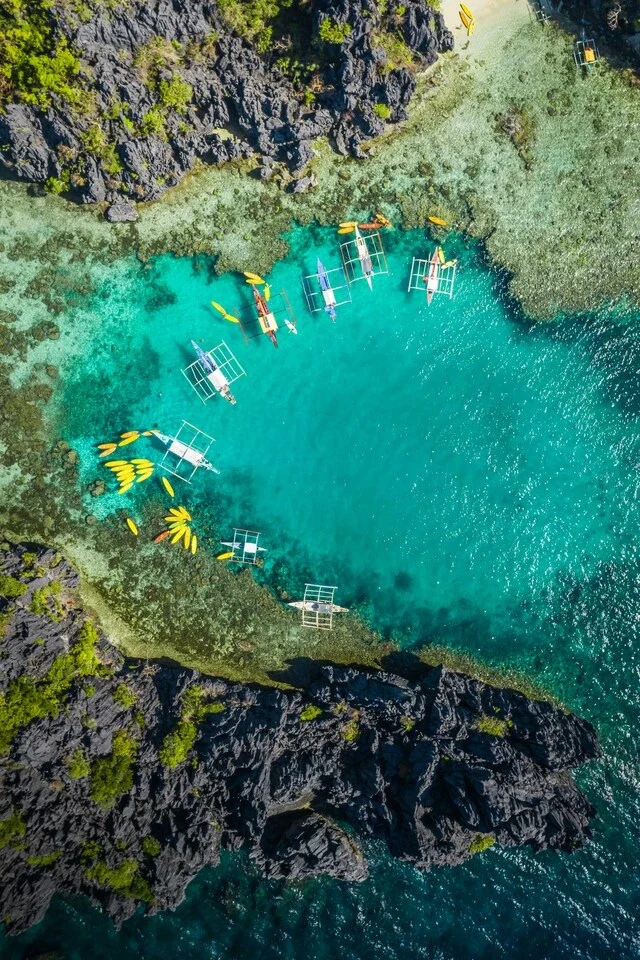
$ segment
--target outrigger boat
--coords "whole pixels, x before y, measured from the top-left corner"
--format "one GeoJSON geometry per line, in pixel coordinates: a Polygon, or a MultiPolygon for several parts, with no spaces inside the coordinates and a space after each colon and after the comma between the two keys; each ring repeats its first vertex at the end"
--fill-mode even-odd
{"type": "Polygon", "coordinates": [[[440,264],[440,258],[438,250],[436,249],[429,263],[429,271],[427,276],[423,277],[426,287],[427,302],[429,306],[438,287],[438,279],[440,264]]]}
{"type": "Polygon", "coordinates": [[[232,404],[236,403],[235,398],[231,392],[229,382],[222,372],[213,360],[195,341],[191,340],[192,345],[198,357],[198,360],[207,378],[218,393],[225,399],[232,404]]]}
{"type": "Polygon", "coordinates": [[[267,335],[275,347],[278,347],[276,333],[278,326],[275,316],[269,309],[266,299],[260,293],[254,284],[252,287],[253,294],[258,313],[258,320],[263,333],[267,335]]]}
{"type": "Polygon", "coordinates": [[[355,241],[358,258],[360,262],[363,274],[367,282],[370,289],[372,289],[373,266],[367,245],[365,240],[362,236],[357,226],[355,228],[355,241]]]}
{"type": "Polygon", "coordinates": [[[245,554],[255,554],[259,552],[266,552],[267,548],[257,546],[257,544],[250,541],[245,542],[243,541],[220,541],[221,545],[227,547],[232,551],[242,549],[245,554]]]}
{"type": "Polygon", "coordinates": [[[325,306],[324,309],[335,323],[337,316],[335,308],[336,306],[336,298],[326,269],[318,257],[317,262],[317,268],[318,280],[321,290],[325,306]]]}
{"type": "Polygon", "coordinates": [[[332,603],[307,600],[300,600],[298,601],[290,602],[286,605],[296,609],[308,612],[325,614],[336,613],[345,613],[349,612],[348,608],[345,608],[332,603]]]}
{"type": "Polygon", "coordinates": [[[216,474],[221,473],[218,469],[198,451],[179,440],[164,434],[156,430],[151,431],[157,439],[168,448],[171,453],[195,467],[205,469],[216,474]]]}

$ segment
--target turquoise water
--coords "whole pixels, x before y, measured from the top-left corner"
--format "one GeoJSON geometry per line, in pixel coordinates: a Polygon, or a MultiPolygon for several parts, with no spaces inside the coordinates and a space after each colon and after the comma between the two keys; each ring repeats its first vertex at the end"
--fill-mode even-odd
{"type": "MultiPolygon", "coordinates": [[[[42,925],[18,939],[1,941],[3,957],[23,957],[33,944],[62,947],[65,957],[268,957],[323,958],[628,957],[640,954],[636,917],[640,888],[637,876],[640,773],[636,749],[639,715],[637,639],[640,620],[636,509],[640,455],[639,318],[621,304],[533,328],[505,295],[504,280],[484,262],[479,248],[457,239],[446,245],[447,255],[460,258],[456,295],[427,307],[422,293],[406,293],[410,259],[430,249],[422,233],[386,233],[390,275],[375,279],[373,294],[361,280],[353,288],[354,303],[340,308],[336,325],[325,314],[308,315],[302,295],[301,274],[312,272],[317,251],[327,266],[338,265],[335,234],[299,229],[290,236],[291,254],[269,277],[274,293],[285,287],[298,320],[297,337],[282,329],[278,351],[263,337],[245,345],[239,329],[210,310],[212,298],[234,311],[251,297],[241,278],[215,277],[209,262],[159,258],[147,268],[124,262],[90,304],[101,320],[90,354],[74,363],[65,379],[61,410],[62,435],[87,456],[85,480],[94,479],[93,445],[124,430],[154,426],[171,433],[184,418],[217,438],[211,452],[221,476],[200,473],[185,499],[199,516],[209,514],[223,540],[235,525],[261,530],[269,551],[265,574],[293,590],[307,579],[338,584],[337,602],[359,608],[376,626],[407,644],[420,641],[446,643],[494,663],[523,669],[597,724],[607,756],[579,775],[600,816],[591,845],[571,857],[491,850],[463,867],[422,876],[374,850],[372,877],[359,888],[321,881],[290,887],[254,878],[242,857],[226,857],[222,867],[199,876],[177,914],[131,921],[116,935],[105,918],[85,904],[57,901],[42,925]],[[179,371],[192,361],[191,337],[208,349],[224,339],[248,373],[234,385],[235,407],[216,398],[203,406],[179,371]]],[[[120,509],[123,499],[113,494],[86,503],[93,512],[120,509]]],[[[140,484],[127,504],[132,516],[146,495],[140,484]]],[[[132,447],[136,456],[152,455],[152,443],[132,447]]]]}

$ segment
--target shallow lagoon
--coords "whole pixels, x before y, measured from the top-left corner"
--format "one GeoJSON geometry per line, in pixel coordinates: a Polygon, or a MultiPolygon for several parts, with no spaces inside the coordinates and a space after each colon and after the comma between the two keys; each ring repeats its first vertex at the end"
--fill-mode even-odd
{"type": "MultiPolygon", "coordinates": [[[[390,275],[376,278],[373,293],[360,281],[352,286],[353,302],[339,308],[335,325],[325,313],[308,315],[300,278],[314,268],[316,251],[328,266],[337,266],[337,240],[331,231],[298,229],[290,237],[292,252],[269,276],[274,294],[285,288],[299,323],[297,337],[282,328],[277,352],[264,336],[245,343],[239,330],[210,309],[212,298],[232,312],[251,303],[251,293],[241,276],[213,277],[210,261],[161,257],[147,269],[132,263],[100,290],[92,303],[99,320],[83,360],[72,366],[60,404],[60,434],[83,454],[84,480],[109,473],[95,468],[94,445],[128,429],[155,426],[171,434],[184,418],[216,438],[210,454],[222,474],[200,473],[188,493],[178,482],[179,495],[225,540],[235,525],[262,531],[267,553],[266,574],[292,593],[308,579],[339,584],[338,602],[357,607],[385,630],[399,629],[407,643],[435,629],[443,641],[462,624],[483,634],[482,646],[468,638],[477,655],[511,659],[502,635],[546,614],[565,584],[594,576],[600,565],[634,551],[638,437],[629,425],[637,402],[625,373],[635,351],[624,310],[536,327],[527,323],[506,296],[501,278],[484,264],[479,248],[452,237],[446,255],[459,257],[455,298],[436,297],[430,309],[422,293],[406,291],[412,254],[430,250],[422,232],[386,232],[390,275]],[[238,404],[232,407],[217,397],[203,405],[179,371],[194,359],[190,338],[209,348],[224,339],[248,373],[233,385],[238,404]]],[[[86,507],[102,517],[126,504],[133,517],[149,493],[144,483],[123,498],[113,492],[97,501],[87,496],[86,507]]],[[[161,457],[149,441],[141,441],[122,453],[161,457]]],[[[215,551],[216,541],[210,537],[202,546],[215,551]]]]}
{"type": "MultiPolygon", "coordinates": [[[[454,237],[445,249],[460,260],[455,300],[436,299],[429,309],[420,293],[405,293],[411,256],[429,249],[422,232],[385,234],[391,274],[375,281],[373,294],[359,281],[335,325],[325,315],[307,315],[299,278],[312,270],[317,250],[328,266],[337,264],[333,232],[296,230],[290,238],[293,253],[270,276],[274,292],[286,286],[300,326],[297,338],[283,330],[277,353],[264,337],[245,346],[237,328],[217,317],[208,304],[214,298],[232,310],[251,293],[238,277],[214,277],[210,262],[159,258],[146,269],[135,261],[118,266],[93,300],[75,339],[87,358],[70,364],[58,402],[59,432],[82,453],[83,482],[96,477],[94,444],[126,429],[156,425],[171,432],[183,416],[215,436],[214,457],[221,476],[200,475],[184,501],[207,528],[224,535],[235,522],[262,530],[269,553],[264,575],[294,593],[308,576],[340,584],[337,600],[354,606],[406,645],[418,640],[446,643],[490,661],[522,668],[597,724],[607,756],[579,776],[601,815],[592,844],[572,857],[491,850],[463,867],[422,876],[378,853],[369,882],[354,889],[326,880],[293,887],[253,879],[243,858],[229,858],[194,882],[186,903],[175,915],[133,920],[117,935],[106,919],[84,905],[58,902],[38,929],[1,947],[5,957],[23,957],[31,944],[63,947],[65,957],[96,956],[290,957],[587,957],[634,956],[638,804],[636,643],[640,574],[635,550],[639,395],[636,379],[640,349],[636,318],[622,306],[533,328],[506,297],[504,279],[484,263],[479,249],[454,237]],[[214,400],[203,406],[179,372],[191,360],[190,337],[210,347],[224,338],[249,374],[235,384],[236,407],[214,400]]],[[[123,505],[114,493],[86,506],[105,515],[123,505]]],[[[149,492],[142,483],[126,506],[137,517],[149,492]]],[[[133,456],[151,453],[142,443],[129,448],[133,456]]],[[[215,539],[203,537],[203,549],[216,549],[215,539]]]]}

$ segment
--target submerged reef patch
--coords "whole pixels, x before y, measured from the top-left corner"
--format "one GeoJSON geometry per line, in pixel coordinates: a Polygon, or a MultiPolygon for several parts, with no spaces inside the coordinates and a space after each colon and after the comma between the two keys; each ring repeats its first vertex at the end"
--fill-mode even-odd
{"type": "Polygon", "coordinates": [[[85,894],[120,924],[144,901],[149,914],[179,906],[189,881],[205,866],[217,864],[221,850],[247,848],[256,870],[267,876],[294,879],[323,875],[359,882],[368,874],[363,841],[383,839],[392,855],[421,869],[458,864],[494,846],[573,851],[586,843],[595,811],[566,772],[601,753],[591,724],[546,704],[447,670],[415,664],[411,680],[397,674],[297,659],[279,678],[288,690],[236,684],[167,664],[124,660],[87,618],[79,600],[77,574],[57,554],[39,546],[14,545],[1,552],[0,571],[26,586],[25,594],[0,600],[5,623],[0,671],[0,704],[26,697],[57,676],[56,699],[3,740],[3,790],[0,803],[1,914],[8,929],[17,934],[43,917],[55,892],[85,894]],[[29,609],[32,591],[58,582],[63,618],[54,621],[29,609]],[[189,728],[177,752],[175,733],[181,724],[189,728]]]}

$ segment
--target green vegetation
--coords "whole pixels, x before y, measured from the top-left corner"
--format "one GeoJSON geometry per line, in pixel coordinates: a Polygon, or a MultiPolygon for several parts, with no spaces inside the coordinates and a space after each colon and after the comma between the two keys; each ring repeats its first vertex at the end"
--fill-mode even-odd
{"type": "Polygon", "coordinates": [[[158,88],[159,97],[162,105],[168,108],[172,108],[180,112],[184,112],[188,104],[193,99],[193,87],[187,82],[178,77],[174,77],[169,81],[164,80],[160,81],[158,88]]]}
{"type": "Polygon", "coordinates": [[[27,586],[15,578],[7,575],[0,575],[0,595],[6,599],[14,599],[23,595],[27,591],[27,586]]]}
{"type": "Polygon", "coordinates": [[[95,675],[104,669],[95,655],[94,644],[97,633],[90,621],[85,621],[78,635],[77,641],[68,653],[60,654],[41,680],[23,675],[11,682],[6,692],[0,695],[0,754],[7,752],[18,732],[33,720],[47,716],[57,716],[75,679],[82,676],[95,675]]]}
{"type": "Polygon", "coordinates": [[[197,685],[192,685],[183,693],[181,716],[182,720],[192,720],[196,723],[201,722],[208,714],[217,714],[223,712],[226,708],[224,704],[218,701],[206,703],[207,692],[204,687],[197,685]]]}
{"type": "MultiPolygon", "coordinates": [[[[290,82],[299,90],[306,86],[312,79],[314,74],[319,68],[318,63],[311,61],[303,61],[291,56],[282,56],[275,61],[275,65],[290,82]]],[[[311,103],[315,102],[315,95],[312,90],[307,90],[304,96],[305,102],[309,105],[309,94],[311,97],[311,103]]]]}
{"type": "Polygon", "coordinates": [[[38,616],[45,616],[54,622],[58,622],[62,620],[64,612],[58,598],[61,591],[62,586],[59,581],[54,580],[49,583],[34,591],[29,608],[32,613],[38,616]]]}
{"type": "Polygon", "coordinates": [[[389,106],[385,103],[379,102],[374,105],[373,110],[374,114],[379,118],[386,121],[391,117],[392,112],[389,106]]]}
{"type": "Polygon", "coordinates": [[[512,721],[502,719],[498,717],[491,717],[483,714],[475,724],[475,729],[480,732],[494,736],[501,737],[505,736],[509,728],[513,725],[512,721]]]}
{"type": "Polygon", "coordinates": [[[342,735],[347,742],[354,742],[360,737],[360,727],[357,720],[353,720],[343,728],[342,735]]]}
{"type": "Polygon", "coordinates": [[[148,137],[154,135],[163,140],[167,140],[167,135],[164,118],[160,108],[154,105],[144,116],[140,124],[140,131],[142,135],[148,137]]]}
{"type": "Polygon", "coordinates": [[[128,859],[121,862],[117,868],[111,868],[103,861],[99,861],[85,871],[86,878],[106,887],[125,897],[152,902],[154,898],[149,883],[140,875],[139,865],[135,859],[128,859]]]}
{"type": "Polygon", "coordinates": [[[39,867],[46,867],[50,866],[60,858],[62,854],[62,850],[56,850],[48,854],[40,856],[27,856],[26,861],[30,866],[39,867]]]}
{"type": "Polygon", "coordinates": [[[144,853],[152,857],[157,856],[161,851],[161,845],[153,836],[145,836],[142,841],[141,846],[144,853]]]}
{"type": "Polygon", "coordinates": [[[136,704],[136,695],[126,683],[121,683],[116,688],[113,694],[113,697],[116,702],[128,709],[132,707],[136,704]]]}
{"type": "Polygon", "coordinates": [[[113,737],[112,753],[107,757],[102,757],[93,761],[90,771],[90,790],[92,799],[100,806],[106,809],[112,806],[116,799],[123,794],[131,790],[133,783],[133,770],[137,754],[137,743],[126,730],[118,730],[113,737]]]}
{"type": "Polygon", "coordinates": [[[81,779],[88,776],[90,771],[90,765],[83,751],[78,748],[73,753],[67,761],[67,766],[69,774],[73,779],[81,779]]]}
{"type": "Polygon", "coordinates": [[[84,150],[97,158],[105,172],[113,176],[122,171],[123,167],[114,144],[108,141],[106,135],[101,127],[97,125],[93,125],[81,136],[81,142],[84,150]]]}
{"type": "Polygon", "coordinates": [[[15,810],[6,818],[0,821],[0,849],[7,847],[18,848],[22,846],[22,842],[26,832],[26,824],[20,812],[15,810]]]}
{"type": "Polygon", "coordinates": [[[81,858],[85,861],[95,860],[102,855],[102,846],[96,841],[91,840],[85,842],[82,847],[81,858]]]}
{"type": "Polygon", "coordinates": [[[197,726],[206,716],[223,712],[226,708],[224,704],[218,701],[206,702],[207,691],[202,686],[192,685],[183,694],[182,701],[181,718],[174,729],[166,735],[159,752],[159,760],[171,770],[185,761],[195,742],[198,730],[197,726]]]}
{"type": "Polygon", "coordinates": [[[468,849],[470,853],[474,854],[482,852],[495,844],[495,836],[492,834],[478,834],[474,840],[470,844],[468,849]]]}
{"type": "Polygon", "coordinates": [[[21,560],[24,565],[27,569],[31,569],[34,565],[37,559],[38,555],[34,552],[25,551],[21,556],[21,560]]]}
{"type": "Polygon", "coordinates": [[[312,704],[308,704],[301,712],[300,717],[301,722],[307,722],[312,721],[316,719],[321,716],[323,711],[318,707],[312,704]]]}
{"type": "Polygon", "coordinates": [[[410,68],[414,62],[412,52],[400,35],[383,31],[375,36],[375,46],[384,51],[387,61],[385,70],[405,68],[410,68]]]}
{"type": "Polygon", "coordinates": [[[172,769],[185,761],[195,741],[197,734],[197,726],[190,721],[180,720],[176,726],[165,738],[159,752],[159,760],[167,767],[172,769]]]}
{"type": "Polygon", "coordinates": [[[3,0],[0,10],[0,93],[0,103],[7,103],[16,98],[45,110],[51,103],[52,97],[59,96],[74,104],[78,103],[81,92],[73,83],[80,70],[80,62],[68,45],[65,39],[54,40],[48,21],[47,10],[49,4],[34,0],[3,0]]]}
{"type": "Polygon", "coordinates": [[[176,65],[181,61],[182,46],[177,42],[173,43],[161,37],[153,37],[149,42],[139,47],[134,60],[134,64],[140,72],[145,82],[152,82],[159,70],[176,65]]]}
{"type": "Polygon", "coordinates": [[[71,652],[73,656],[77,673],[81,676],[89,676],[104,675],[106,671],[96,655],[95,647],[99,640],[99,636],[96,628],[90,620],[85,620],[80,630],[75,644],[71,652]]]}
{"type": "Polygon", "coordinates": [[[319,38],[326,43],[341,45],[350,35],[352,31],[351,25],[347,23],[343,24],[338,23],[329,17],[325,17],[320,24],[319,31],[319,38]]]}
{"type": "Polygon", "coordinates": [[[407,716],[400,717],[400,724],[406,733],[407,732],[411,731],[415,725],[416,720],[407,716]]]}
{"type": "Polygon", "coordinates": [[[254,42],[259,53],[264,53],[271,47],[273,38],[273,30],[271,23],[282,11],[293,6],[293,0],[218,0],[218,6],[222,16],[228,26],[234,30],[240,35],[254,42]]]}
{"type": "Polygon", "coordinates": [[[67,193],[71,188],[71,175],[69,170],[62,170],[60,177],[49,177],[45,183],[45,190],[50,193],[57,194],[67,193]]]}

